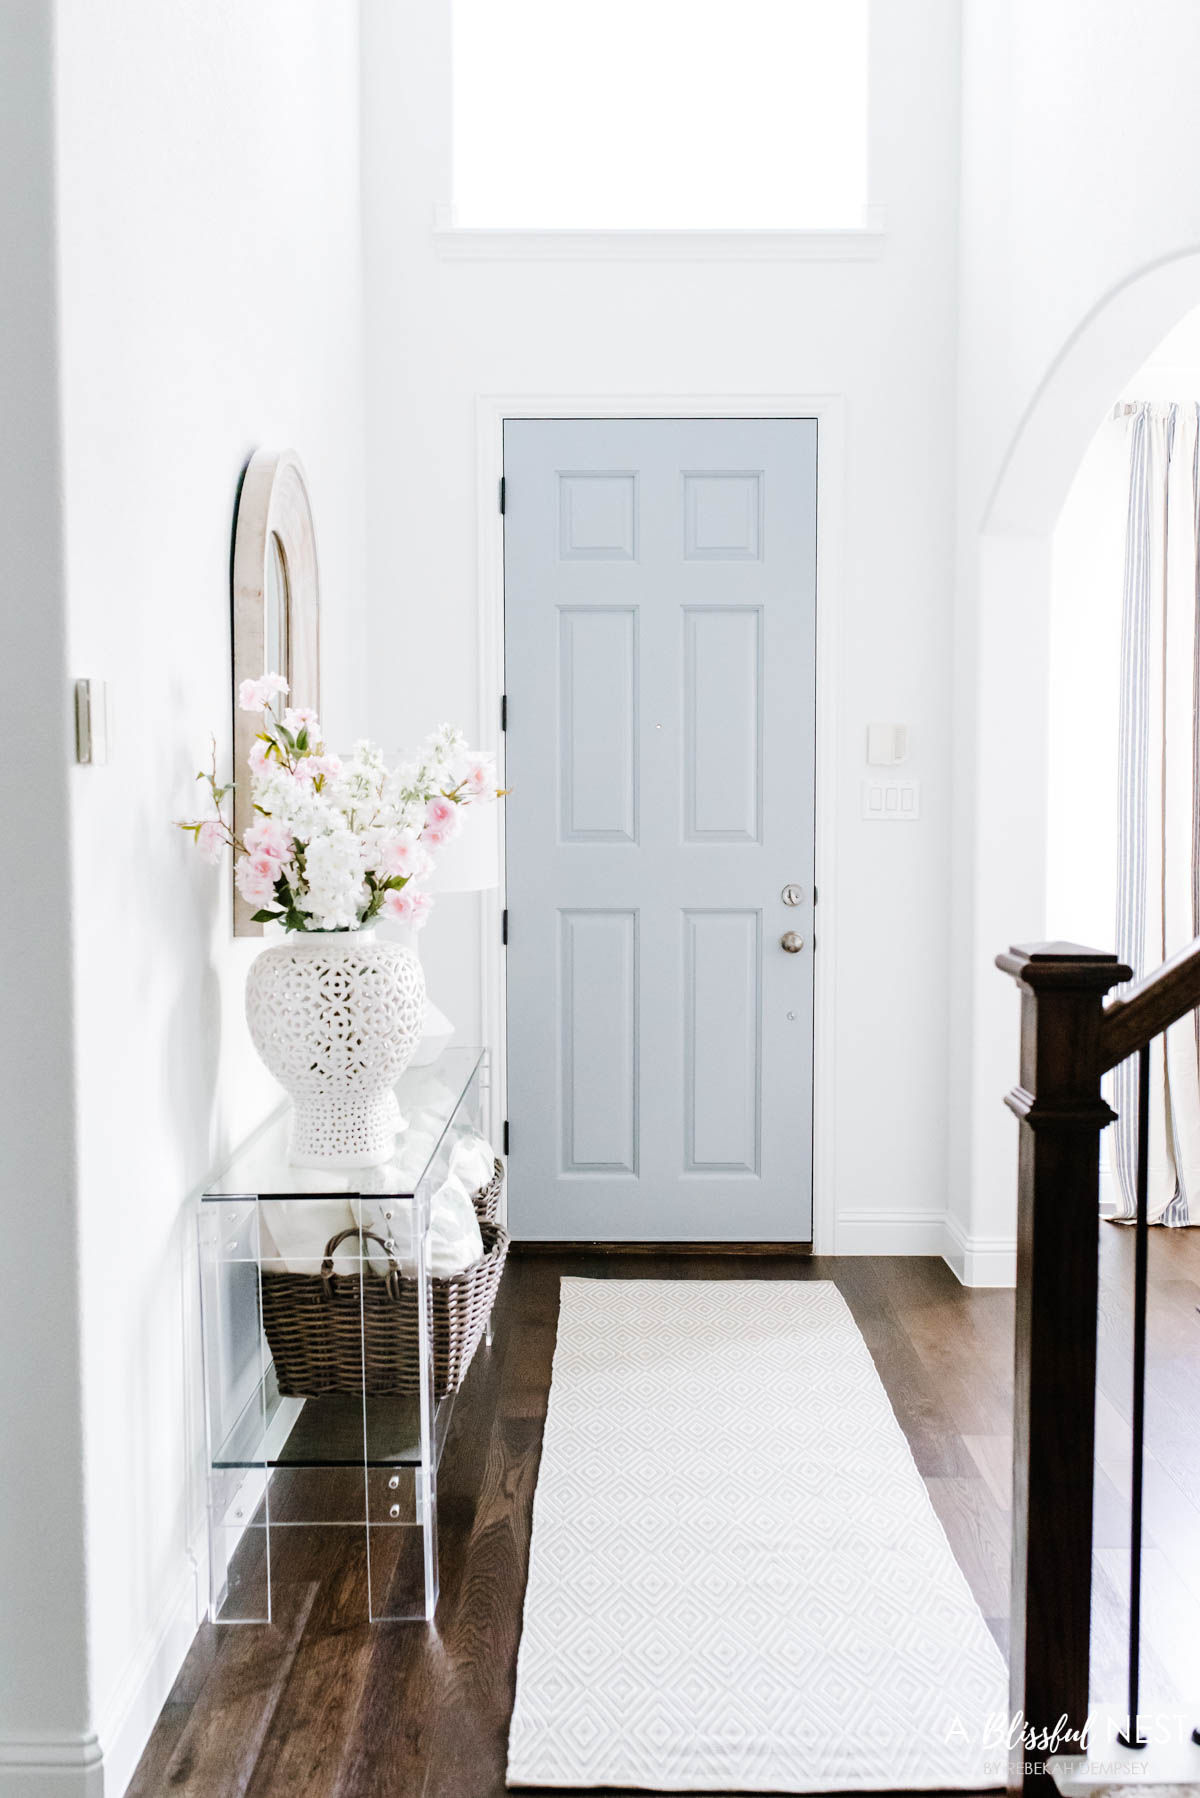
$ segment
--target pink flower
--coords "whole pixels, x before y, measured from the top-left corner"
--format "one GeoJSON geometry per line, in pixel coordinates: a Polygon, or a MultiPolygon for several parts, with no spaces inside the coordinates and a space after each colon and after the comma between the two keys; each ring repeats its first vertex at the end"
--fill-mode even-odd
{"type": "Polygon", "coordinates": [[[417,895],[410,889],[406,888],[399,890],[389,890],[385,895],[381,909],[384,916],[398,923],[409,923],[414,921],[415,901],[417,895]]]}
{"type": "Polygon", "coordinates": [[[457,804],[441,795],[437,795],[428,802],[426,809],[426,824],[420,835],[420,840],[430,849],[435,851],[445,847],[458,833],[461,827],[461,820],[457,804]]]}
{"type": "Polygon", "coordinates": [[[311,740],[318,741],[320,736],[320,725],[317,713],[310,708],[289,708],[284,711],[282,723],[290,732],[297,733],[304,728],[308,731],[311,740]]]}
{"type": "Polygon", "coordinates": [[[254,712],[266,710],[274,696],[288,691],[288,681],[276,673],[268,673],[256,680],[252,679],[243,680],[239,688],[239,708],[254,712]]]}
{"type": "Polygon", "coordinates": [[[246,831],[244,839],[246,849],[251,855],[268,857],[278,863],[290,859],[294,846],[293,837],[286,827],[273,818],[267,817],[259,820],[246,831]]]}
{"type": "Polygon", "coordinates": [[[382,870],[386,877],[398,877],[407,880],[421,878],[432,870],[433,862],[429,852],[418,841],[399,841],[383,857],[382,870]]]}
{"type": "Polygon", "coordinates": [[[336,755],[305,756],[296,764],[295,773],[297,779],[316,779],[320,777],[336,778],[342,771],[342,763],[336,755]]]}
{"type": "Polygon", "coordinates": [[[196,839],[198,847],[205,860],[215,864],[220,860],[227,840],[224,827],[220,820],[207,820],[201,825],[196,839]]]}
{"type": "Polygon", "coordinates": [[[464,789],[472,798],[487,799],[494,798],[496,793],[495,770],[489,758],[480,757],[472,761],[463,782],[464,789]]]}
{"type": "Polygon", "coordinates": [[[235,882],[239,891],[248,904],[256,908],[261,908],[274,902],[274,882],[276,875],[276,868],[269,858],[242,856],[235,866],[235,882]],[[264,866],[268,872],[263,872],[264,866]]]}
{"type": "Polygon", "coordinates": [[[432,898],[425,892],[408,887],[400,891],[392,890],[387,893],[383,902],[382,912],[393,921],[410,924],[416,930],[423,926],[433,903],[432,898]]]}
{"type": "Polygon", "coordinates": [[[273,766],[278,766],[269,744],[257,737],[252,744],[248,755],[248,759],[252,774],[263,775],[273,766]]]}

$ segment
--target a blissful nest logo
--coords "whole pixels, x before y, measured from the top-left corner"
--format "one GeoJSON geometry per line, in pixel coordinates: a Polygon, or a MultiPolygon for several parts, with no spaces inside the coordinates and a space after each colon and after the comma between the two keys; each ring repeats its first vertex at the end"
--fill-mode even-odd
{"type": "MultiPolygon", "coordinates": [[[[989,1775],[1006,1775],[1014,1755],[1023,1754],[1023,1774],[1045,1774],[1047,1762],[1058,1755],[1087,1759],[1089,1774],[1123,1778],[1145,1770],[1144,1751],[1136,1755],[1121,1742],[1118,1733],[1124,1723],[1107,1712],[1089,1714],[1081,1729],[1071,1726],[1065,1713],[1051,1726],[1034,1726],[1019,1711],[1010,1717],[998,1712],[987,1717],[981,1728],[955,1716],[947,1732],[946,1742],[964,1747],[976,1747],[989,1757],[983,1770],[989,1775]]],[[[1180,1715],[1165,1712],[1139,1713],[1139,1732],[1145,1747],[1162,1747],[1196,1740],[1189,1720],[1180,1715]]]]}

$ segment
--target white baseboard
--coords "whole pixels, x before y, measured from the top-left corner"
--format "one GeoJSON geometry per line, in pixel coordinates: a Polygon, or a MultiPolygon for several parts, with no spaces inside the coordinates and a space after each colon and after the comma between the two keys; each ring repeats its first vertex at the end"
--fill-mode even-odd
{"type": "Polygon", "coordinates": [[[205,1613],[207,1544],[194,1543],[188,1562],[180,1574],[155,1627],[148,1633],[140,1652],[133,1659],[107,1711],[99,1732],[103,1750],[103,1798],[123,1798],[160,1712],[170,1692],[205,1613]]]}
{"type": "Polygon", "coordinates": [[[941,1211],[907,1211],[883,1209],[840,1211],[835,1220],[835,1240],[833,1252],[839,1255],[889,1255],[942,1256],[945,1246],[945,1214],[941,1211]]]}
{"type": "Polygon", "coordinates": [[[0,1738],[0,1798],[105,1798],[101,1745],[96,1735],[45,1735],[25,1739],[0,1738]]]}
{"type": "Polygon", "coordinates": [[[1016,1238],[969,1236],[956,1219],[947,1214],[945,1221],[945,1241],[943,1257],[962,1285],[966,1287],[992,1287],[1013,1288],[1016,1283],[1016,1238]]]}
{"type": "Polygon", "coordinates": [[[206,1550],[195,1552],[180,1575],[158,1621],[130,1663],[98,1733],[0,1739],[0,1798],[122,1798],[193,1640],[204,1610],[206,1550]]]}

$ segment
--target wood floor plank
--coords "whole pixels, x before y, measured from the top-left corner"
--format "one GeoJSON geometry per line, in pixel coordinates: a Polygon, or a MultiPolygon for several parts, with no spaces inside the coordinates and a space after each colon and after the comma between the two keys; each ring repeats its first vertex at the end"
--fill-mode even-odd
{"type": "Polygon", "coordinates": [[[954,1554],[985,1617],[1007,1617],[1009,1613],[1009,1523],[982,1477],[969,1478],[937,1477],[926,1480],[932,1502],[944,1529],[954,1554]]]}
{"type": "MultiPolygon", "coordinates": [[[[1179,1581],[1167,1556],[1159,1549],[1145,1549],[1142,1558],[1142,1637],[1156,1663],[1162,1667],[1175,1691],[1189,1698],[1200,1699],[1200,1609],[1179,1581]]],[[[1117,1628],[1127,1617],[1131,1554],[1128,1546],[1099,1549],[1096,1556],[1123,1604],[1117,1620],[1117,1628]]],[[[1147,1687],[1147,1696],[1158,1696],[1147,1687]]]]}
{"type": "Polygon", "coordinates": [[[508,1726],[515,1694],[515,1669],[523,1609],[533,1497],[540,1458],[540,1426],[529,1420],[504,1418],[493,1437],[475,1527],[468,1545],[462,1596],[446,1642],[448,1661],[447,1676],[423,1798],[461,1798],[464,1793],[504,1792],[508,1726]]]}
{"type": "MultiPolygon", "coordinates": [[[[1128,1494],[1122,1495],[1103,1468],[1098,1464],[1094,1470],[1093,1542],[1094,1550],[1111,1547],[1127,1549],[1130,1539],[1130,1506],[1128,1494]]],[[[1144,1541],[1149,1545],[1154,1545],[1150,1531],[1144,1527],[1144,1541]]]]}
{"type": "Polygon", "coordinates": [[[917,1354],[910,1339],[889,1306],[882,1304],[872,1308],[851,1306],[900,1425],[904,1431],[917,1466],[923,1476],[968,1476],[976,1470],[963,1438],[942,1402],[934,1379],[917,1354]]]}
{"type": "MultiPolygon", "coordinates": [[[[175,1793],[181,1798],[243,1798],[253,1777],[262,1744],[276,1712],[318,1591],[316,1584],[276,1588],[274,1608],[277,1621],[270,1625],[244,1625],[230,1631],[233,1640],[226,1643],[197,1695],[157,1788],[142,1783],[142,1790],[175,1793]]],[[[152,1775],[143,1758],[134,1787],[152,1775]]]]}
{"type": "Polygon", "coordinates": [[[356,1710],[370,1661],[378,1646],[380,1630],[397,1631],[407,1626],[365,1622],[365,1554],[359,1554],[357,1538],[353,1547],[329,1542],[323,1576],[307,1627],[298,1644],[247,1790],[247,1798],[292,1798],[301,1793],[330,1793],[337,1789],[342,1764],[348,1750],[348,1726],[356,1710]]]}
{"type": "Polygon", "coordinates": [[[439,1481],[439,1543],[442,1578],[437,1615],[432,1629],[397,1625],[373,1654],[355,1715],[347,1731],[348,1745],[336,1788],[328,1798],[395,1798],[395,1794],[423,1791],[450,1667],[444,1641],[457,1615],[483,1475],[499,1403],[503,1368],[512,1351],[514,1333],[509,1305],[498,1306],[493,1348],[479,1351],[458,1399],[439,1481]]]}
{"type": "Polygon", "coordinates": [[[1013,1447],[1011,1434],[1004,1434],[963,1437],[964,1443],[972,1460],[986,1484],[999,1509],[1005,1513],[1011,1512],[1013,1473],[1013,1447]]]}
{"type": "Polygon", "coordinates": [[[898,1314],[921,1360],[935,1380],[943,1402],[962,1435],[1002,1434],[1010,1428],[1012,1408],[1010,1371],[995,1366],[995,1358],[972,1330],[968,1309],[960,1304],[943,1307],[931,1302],[922,1305],[897,1307],[898,1314]]]}
{"type": "MultiPolygon", "coordinates": [[[[1090,1688],[1092,1706],[1111,1705],[1121,1707],[1128,1689],[1128,1585],[1116,1583],[1098,1555],[1093,1568],[1090,1688]]],[[[1144,1641],[1141,1659],[1141,1709],[1159,1705],[1176,1709],[1184,1698],[1166,1667],[1149,1642],[1144,1641]]]]}

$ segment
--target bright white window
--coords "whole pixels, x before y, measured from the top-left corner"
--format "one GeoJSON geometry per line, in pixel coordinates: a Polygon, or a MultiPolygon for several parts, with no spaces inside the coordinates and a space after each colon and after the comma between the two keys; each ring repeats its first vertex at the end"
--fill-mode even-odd
{"type": "Polygon", "coordinates": [[[867,0],[453,0],[454,222],[458,227],[589,230],[680,229],[818,229],[862,226],[866,201],[867,71],[867,0]]]}

